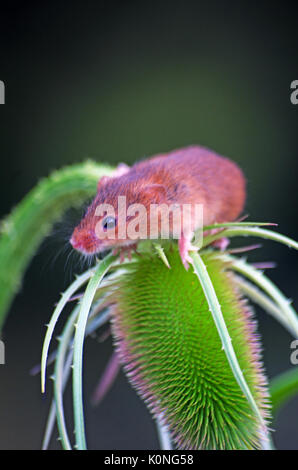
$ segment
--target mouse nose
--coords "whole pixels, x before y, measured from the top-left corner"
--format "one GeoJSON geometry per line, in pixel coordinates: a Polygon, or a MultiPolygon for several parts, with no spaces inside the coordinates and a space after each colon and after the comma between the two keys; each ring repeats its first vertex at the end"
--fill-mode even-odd
{"type": "Polygon", "coordinates": [[[95,234],[92,230],[86,229],[80,229],[76,228],[73,233],[71,239],[70,237],[70,242],[74,249],[75,249],[84,253],[93,253],[97,251],[98,245],[98,240],[95,234]]]}

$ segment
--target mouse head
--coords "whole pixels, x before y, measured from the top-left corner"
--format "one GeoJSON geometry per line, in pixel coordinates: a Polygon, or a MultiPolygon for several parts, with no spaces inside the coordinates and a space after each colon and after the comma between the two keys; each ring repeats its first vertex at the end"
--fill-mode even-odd
{"type": "Polygon", "coordinates": [[[113,248],[135,244],[137,240],[149,238],[150,212],[150,205],[153,204],[159,205],[166,201],[166,191],[164,185],[150,182],[143,182],[139,179],[133,178],[127,174],[117,178],[103,177],[99,182],[97,195],[87,210],[86,214],[79,224],[74,230],[70,242],[75,249],[87,255],[95,254],[113,248]]]}

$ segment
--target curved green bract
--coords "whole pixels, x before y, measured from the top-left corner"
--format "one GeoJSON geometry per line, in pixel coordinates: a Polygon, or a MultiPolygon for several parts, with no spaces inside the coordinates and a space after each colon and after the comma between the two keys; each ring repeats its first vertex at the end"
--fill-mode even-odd
{"type": "Polygon", "coordinates": [[[240,236],[247,236],[258,237],[271,240],[285,245],[289,247],[298,250],[298,242],[286,236],[270,230],[248,225],[244,223],[240,224],[237,226],[233,223],[228,224],[217,224],[217,226],[227,226],[223,230],[219,232],[214,235],[209,235],[204,237],[203,246],[206,246],[219,239],[223,237],[230,238],[240,236]]]}
{"type": "MultiPolygon", "coordinates": [[[[63,330],[61,337],[59,338],[59,342],[57,354],[57,358],[55,362],[54,377],[54,401],[56,409],[57,424],[62,445],[65,450],[71,450],[71,446],[66,427],[63,404],[63,392],[65,384],[63,379],[64,379],[65,358],[68,351],[69,344],[73,334],[75,321],[79,313],[80,305],[77,305],[72,312],[63,330]]],[[[65,372],[68,376],[70,369],[65,372]]]]}
{"type": "Polygon", "coordinates": [[[92,269],[78,276],[75,280],[63,294],[55,309],[53,314],[48,325],[47,326],[47,330],[44,341],[43,346],[41,361],[41,390],[43,394],[45,392],[46,374],[47,361],[50,344],[55,327],[61,313],[67,303],[72,296],[92,275],[94,271],[92,269]]]}
{"type": "Polygon", "coordinates": [[[99,262],[97,267],[87,286],[86,290],[83,297],[78,316],[77,322],[75,326],[76,331],[74,336],[73,359],[73,390],[74,412],[74,420],[76,440],[76,446],[78,450],[86,450],[86,446],[85,427],[84,423],[83,400],[82,371],[83,357],[83,348],[86,326],[92,303],[97,289],[102,279],[109,269],[117,257],[110,254],[99,262]]]}
{"type": "Polygon", "coordinates": [[[249,388],[237,359],[232,343],[232,339],[229,334],[216,293],[206,267],[202,259],[198,253],[194,252],[191,255],[194,270],[202,287],[209,306],[209,310],[211,313],[222,343],[222,349],[224,350],[235,378],[248,401],[253,411],[258,418],[261,426],[265,429],[266,427],[259,409],[249,388]]]}
{"type": "MultiPolygon", "coordinates": [[[[177,249],[173,248],[165,253],[172,269],[167,269],[158,257],[142,255],[138,262],[127,266],[127,272],[118,280],[112,298],[117,303],[113,311],[113,332],[119,356],[132,384],[145,401],[155,417],[162,417],[179,449],[259,449],[264,436],[258,420],[241,390],[232,372],[215,325],[203,290],[192,270],[187,271],[183,268],[177,249]]],[[[256,403],[264,420],[268,418],[269,399],[266,382],[260,359],[259,344],[251,312],[233,282],[233,274],[224,270],[225,264],[210,252],[201,255],[207,266],[239,364],[256,403]]]]}
{"type": "Polygon", "coordinates": [[[112,168],[107,165],[101,165],[91,162],[86,162],[81,164],[73,165],[53,173],[47,178],[41,180],[37,186],[28,193],[21,203],[14,209],[10,215],[1,222],[0,251],[1,264],[0,269],[0,331],[8,309],[14,296],[19,288],[24,271],[43,239],[50,231],[53,225],[62,215],[64,211],[74,206],[81,205],[84,200],[96,192],[96,186],[100,176],[111,174],[112,168]]]}

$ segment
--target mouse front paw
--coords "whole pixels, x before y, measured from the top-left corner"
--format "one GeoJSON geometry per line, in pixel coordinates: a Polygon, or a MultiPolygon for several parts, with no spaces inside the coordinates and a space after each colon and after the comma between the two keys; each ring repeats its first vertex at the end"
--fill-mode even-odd
{"type": "Polygon", "coordinates": [[[116,256],[116,255],[120,254],[120,263],[122,263],[124,262],[126,257],[131,261],[132,257],[132,252],[137,253],[137,244],[133,244],[131,245],[126,246],[122,247],[118,247],[114,249],[113,248],[112,254],[116,256]]]}
{"type": "Polygon", "coordinates": [[[183,236],[179,239],[178,243],[179,251],[182,262],[186,270],[190,269],[189,268],[189,263],[192,264],[192,259],[189,254],[189,252],[194,251],[198,251],[198,247],[192,245],[191,242],[191,238],[190,238],[183,236]]]}

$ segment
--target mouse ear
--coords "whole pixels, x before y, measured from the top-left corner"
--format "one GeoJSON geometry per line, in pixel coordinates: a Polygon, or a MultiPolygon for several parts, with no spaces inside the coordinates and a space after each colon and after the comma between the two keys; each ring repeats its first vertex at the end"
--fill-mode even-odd
{"type": "Polygon", "coordinates": [[[150,185],[146,185],[143,189],[143,192],[147,195],[153,203],[159,203],[163,202],[166,198],[167,191],[166,190],[165,186],[161,184],[148,184],[150,185]]]}
{"type": "Polygon", "coordinates": [[[130,168],[127,164],[123,163],[119,163],[117,167],[113,172],[111,176],[104,176],[101,178],[100,179],[97,186],[97,190],[99,190],[101,186],[105,184],[111,179],[117,177],[119,177],[127,173],[130,169],[130,168]]]}
{"type": "Polygon", "coordinates": [[[111,178],[108,176],[104,176],[100,178],[97,185],[97,192],[101,187],[101,186],[107,183],[107,180],[108,182],[111,178]]]}
{"type": "Polygon", "coordinates": [[[127,164],[123,163],[119,163],[116,169],[113,173],[113,177],[118,177],[123,175],[129,172],[130,168],[127,164]]]}

